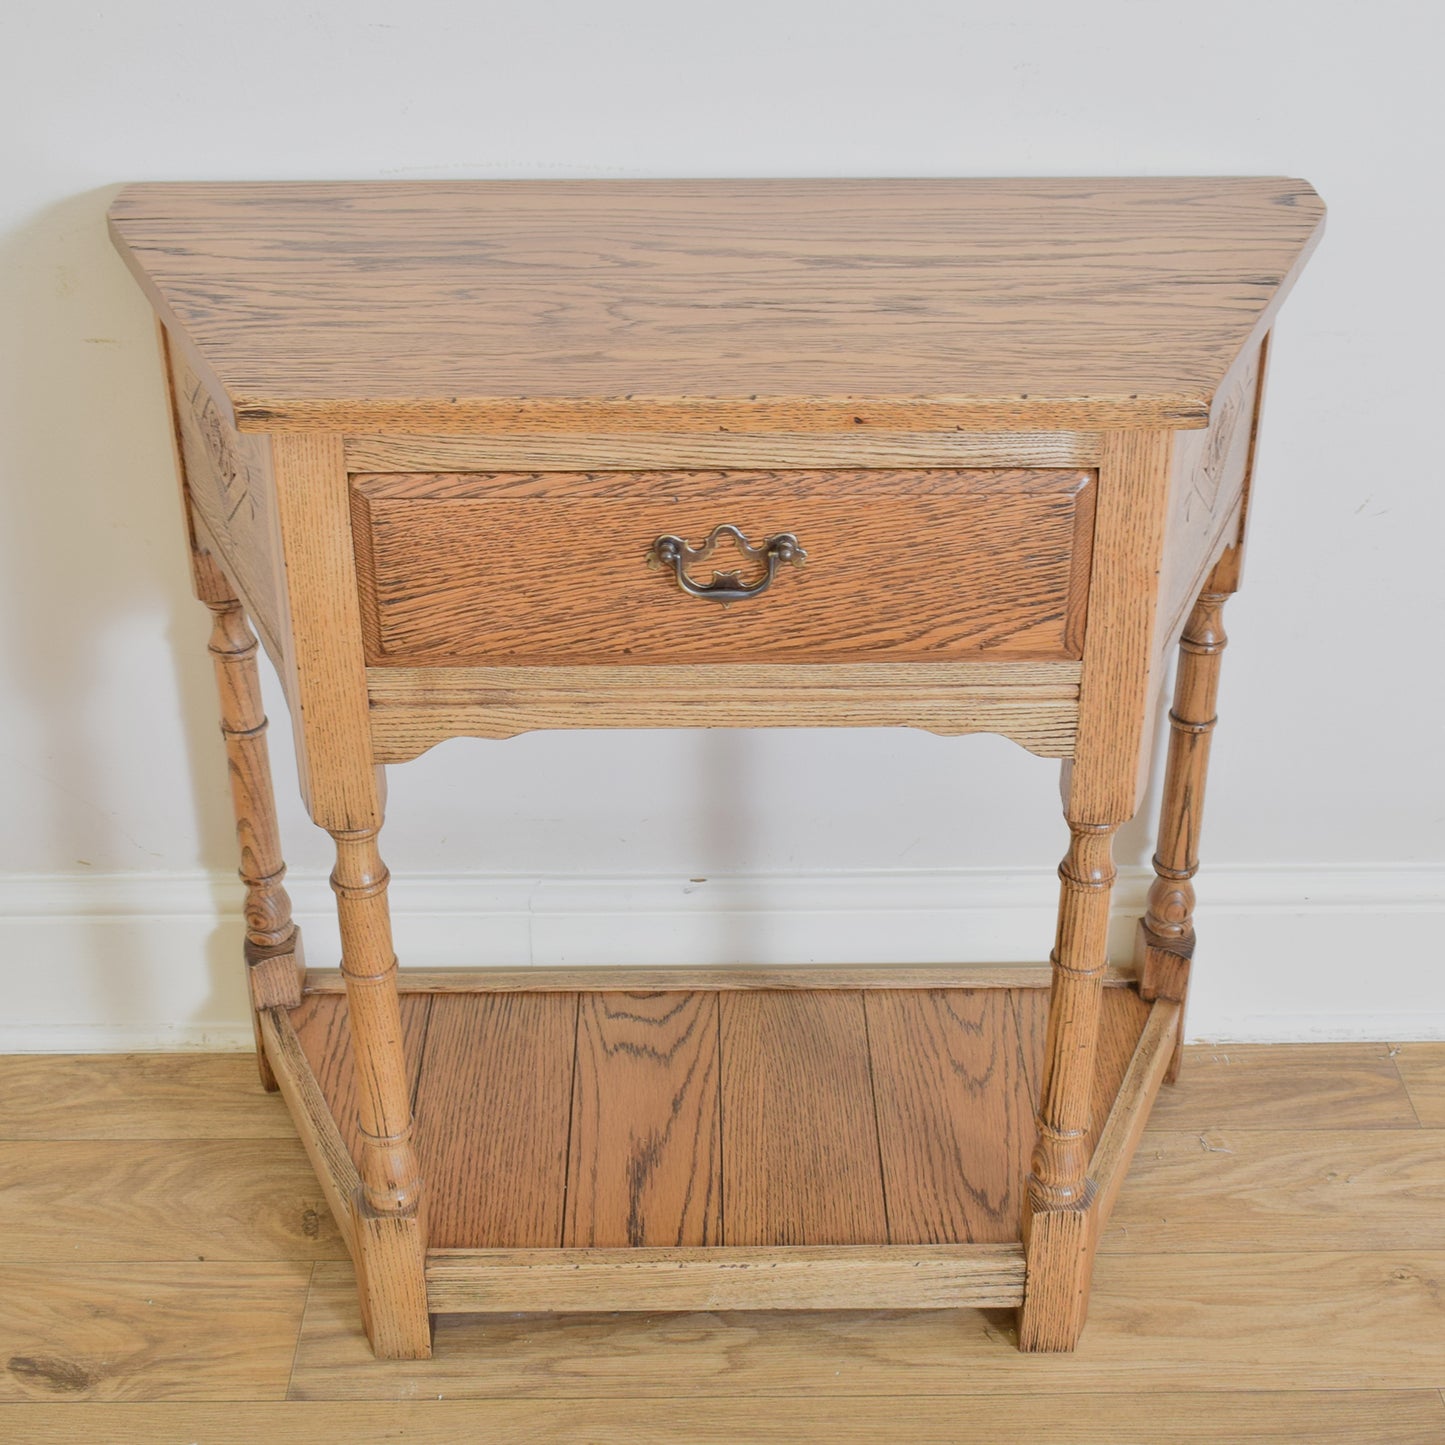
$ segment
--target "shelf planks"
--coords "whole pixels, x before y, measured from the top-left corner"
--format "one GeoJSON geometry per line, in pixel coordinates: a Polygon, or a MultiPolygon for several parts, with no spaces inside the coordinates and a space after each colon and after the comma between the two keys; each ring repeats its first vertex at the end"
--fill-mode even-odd
{"type": "MultiPolygon", "coordinates": [[[[608,1260],[627,1249],[878,1248],[976,1247],[1017,1243],[1047,1014],[1047,990],[1037,988],[722,989],[405,994],[402,1015],[413,1066],[417,1149],[428,1188],[429,1245],[436,1251],[562,1250],[608,1260]]],[[[344,996],[317,992],[291,1014],[299,1042],[354,1156],[357,1144],[344,996]]],[[[1151,1011],[1130,987],[1115,987],[1105,990],[1093,1137],[1102,1129],[1151,1011]]]]}

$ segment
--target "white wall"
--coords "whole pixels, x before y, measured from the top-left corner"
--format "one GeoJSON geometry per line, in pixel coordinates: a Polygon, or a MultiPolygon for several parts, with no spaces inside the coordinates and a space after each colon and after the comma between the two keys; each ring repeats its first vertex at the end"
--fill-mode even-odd
{"type": "MultiPolygon", "coordinates": [[[[154,0],[104,7],[65,0],[11,0],[0,20],[0,444],[5,802],[0,840],[0,976],[9,1048],[219,1041],[244,1038],[232,856],[201,609],[188,596],[148,309],[107,244],[101,216],[115,183],[139,179],[308,177],[1285,173],[1312,179],[1333,208],[1325,242],[1286,309],[1277,336],[1246,589],[1234,604],[1205,851],[1197,1034],[1239,1037],[1445,1032],[1438,923],[1442,907],[1441,467],[1441,7],[1397,0],[1031,3],[614,0],[500,5],[458,0],[256,0],[243,8],[154,0]]],[[[1050,871],[1062,847],[1054,768],[996,739],[948,741],[910,732],[546,734],[502,744],[455,742],[394,773],[386,850],[398,872],[402,943],[487,959],[653,957],[1042,957],[1049,943],[1050,871]]],[[[327,847],[294,804],[285,726],[277,738],[289,847],[303,904],[323,912],[327,847]]],[[[1144,864],[1148,833],[1137,825],[1121,839],[1121,862],[1144,864]]]]}

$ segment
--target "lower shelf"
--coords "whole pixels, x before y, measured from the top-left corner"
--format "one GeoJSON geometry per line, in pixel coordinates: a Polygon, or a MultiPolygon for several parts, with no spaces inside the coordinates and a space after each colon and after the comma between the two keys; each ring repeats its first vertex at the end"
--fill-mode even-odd
{"type": "MultiPolygon", "coordinates": [[[[401,1005],[417,1122],[416,1143],[427,1191],[427,1296],[432,1311],[501,1310],[908,1307],[1019,1304],[1025,1284],[1019,1225],[1044,1050],[1048,992],[1041,988],[873,988],[405,993],[401,1005]]],[[[329,1137],[347,1175],[359,1149],[345,995],[320,991],[271,1021],[267,1047],[292,1057],[277,1070],[303,1129],[320,1167],[329,1137]]],[[[1170,1040],[1131,986],[1105,989],[1091,1148],[1110,1157],[1109,1200],[1157,1087],[1170,1040]]]]}

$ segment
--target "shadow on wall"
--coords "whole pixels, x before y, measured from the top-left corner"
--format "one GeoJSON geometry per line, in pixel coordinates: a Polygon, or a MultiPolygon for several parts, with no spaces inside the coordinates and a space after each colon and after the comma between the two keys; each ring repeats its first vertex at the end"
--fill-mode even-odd
{"type": "MultiPolygon", "coordinates": [[[[198,859],[167,852],[175,839],[199,837],[202,865],[217,870],[236,866],[214,697],[205,651],[209,617],[190,595],[154,335],[147,306],[109,244],[104,214],[117,186],[76,196],[36,214],[0,239],[0,307],[10,318],[11,376],[0,440],[0,481],[7,524],[0,531],[8,713],[14,774],[19,775],[24,852],[5,866],[20,872],[193,870],[198,859]],[[161,770],[187,770],[191,787],[153,784],[161,770]],[[190,805],[196,815],[176,818],[175,809],[190,805]]],[[[144,960],[116,956],[117,939],[139,937],[137,931],[108,929],[100,916],[91,932],[93,955],[75,986],[85,990],[86,1012],[101,1020],[164,1016],[167,999],[134,997],[135,981],[149,977],[144,960]]],[[[198,1006],[203,1017],[230,1018],[244,989],[234,964],[240,944],[233,928],[222,928],[206,953],[211,997],[198,1006]]]]}

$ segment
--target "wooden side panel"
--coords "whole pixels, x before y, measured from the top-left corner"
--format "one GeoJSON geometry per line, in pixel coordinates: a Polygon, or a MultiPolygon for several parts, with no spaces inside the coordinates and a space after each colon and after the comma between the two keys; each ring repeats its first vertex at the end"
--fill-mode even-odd
{"type": "Polygon", "coordinates": [[[417,1149],[428,1184],[429,1244],[433,1247],[558,1247],[562,1241],[567,1147],[578,1002],[576,994],[453,995],[435,998],[428,1030],[425,1065],[416,1103],[417,1149]]]}
{"type": "Polygon", "coordinates": [[[886,1244],[887,1230],[877,1129],[867,1059],[866,1024],[861,994],[840,992],[778,993],[748,991],[721,994],[722,1102],[724,1242],[729,1245],[886,1244]]]}
{"type": "Polygon", "coordinates": [[[868,991],[865,1000],[890,1239],[893,1244],[1013,1242],[1019,1238],[1023,1182],[1033,1141],[1033,1108],[1010,990],[889,991],[868,991]]]}
{"type": "Polygon", "coordinates": [[[709,992],[584,993],[580,1002],[569,1158],[565,1246],[575,1247],[716,1245],[721,1239],[721,1178],[717,994],[709,992]]]}
{"type": "MultiPolygon", "coordinates": [[[[299,1006],[289,1012],[292,1027],[352,1158],[359,1166],[361,1141],[358,1120],[357,1087],[353,1064],[351,1035],[348,1023],[348,1006],[345,994],[307,994],[299,1006]]],[[[432,1003],[430,994],[406,994],[399,999],[410,1097],[415,1100],[432,1003]]]]}
{"type": "Polygon", "coordinates": [[[1226,547],[1237,541],[1264,379],[1264,343],[1242,354],[1218,390],[1207,430],[1176,432],[1169,513],[1165,525],[1165,543],[1158,609],[1161,648],[1173,644],[1210,568],[1226,547]]]}
{"type": "Polygon", "coordinates": [[[230,426],[224,412],[178,348],[168,347],[173,413],[186,493],[194,518],[194,541],[205,545],[223,568],[273,659],[280,661],[285,631],[280,562],[270,450],[266,438],[241,435],[230,426]]]}
{"type": "MultiPolygon", "coordinates": [[[[1081,653],[1092,531],[1093,473],[1067,470],[571,473],[363,475],[353,478],[353,525],[367,655],[370,664],[553,664],[802,661],[1078,658],[1081,653]],[[767,593],[725,606],[684,593],[671,569],[647,566],[653,540],[670,533],[698,546],[722,523],[738,526],[755,546],[771,534],[793,533],[808,556],[803,566],[783,565],[767,593]]],[[[738,571],[745,584],[759,580],[764,568],[727,542],[689,572],[702,585],[717,571],[738,571]]]]}

